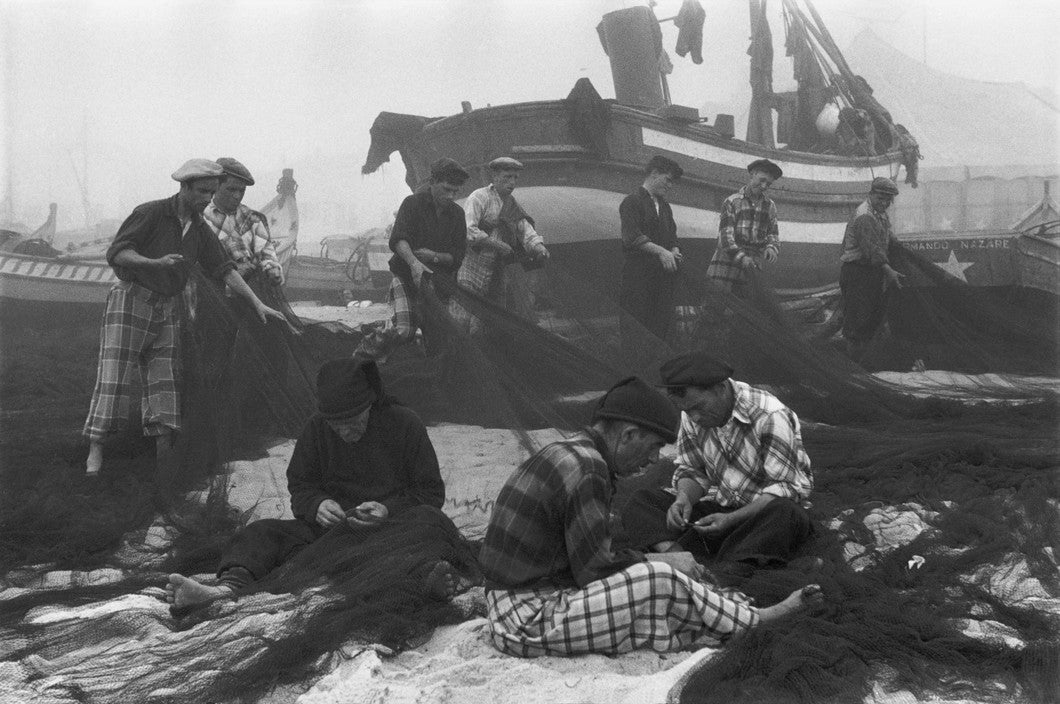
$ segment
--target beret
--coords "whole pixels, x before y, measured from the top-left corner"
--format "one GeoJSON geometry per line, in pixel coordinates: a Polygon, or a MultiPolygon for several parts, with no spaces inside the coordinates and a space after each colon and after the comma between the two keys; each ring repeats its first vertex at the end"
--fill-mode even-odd
{"type": "Polygon", "coordinates": [[[629,377],[615,384],[600,400],[592,416],[593,421],[600,419],[616,420],[629,422],[643,429],[656,433],[668,443],[675,442],[681,418],[680,412],[666,396],[638,377],[629,377]]]}
{"type": "Polygon", "coordinates": [[[175,181],[182,182],[202,178],[216,178],[221,176],[224,172],[223,168],[215,162],[207,159],[197,158],[187,161],[171,175],[175,181]]]}
{"type": "Polygon", "coordinates": [[[506,170],[520,170],[524,168],[524,165],[516,159],[509,157],[499,157],[490,161],[488,165],[490,169],[495,171],[506,170]]]}
{"type": "Polygon", "coordinates": [[[217,158],[216,163],[221,166],[225,174],[234,177],[247,183],[247,185],[254,185],[255,181],[247,168],[236,159],[228,157],[217,158]]]}
{"type": "Polygon", "coordinates": [[[750,163],[747,168],[748,172],[762,171],[772,176],[774,180],[781,178],[783,174],[782,170],[777,164],[767,159],[759,159],[750,163]]]}
{"type": "Polygon", "coordinates": [[[894,181],[889,178],[883,177],[877,177],[873,179],[871,186],[870,192],[875,192],[887,194],[894,196],[899,195],[899,190],[894,181]]]}
{"type": "Polygon", "coordinates": [[[684,353],[665,362],[660,368],[661,386],[666,387],[680,387],[689,386],[710,387],[732,376],[733,370],[730,366],[700,351],[693,351],[684,353]]]}

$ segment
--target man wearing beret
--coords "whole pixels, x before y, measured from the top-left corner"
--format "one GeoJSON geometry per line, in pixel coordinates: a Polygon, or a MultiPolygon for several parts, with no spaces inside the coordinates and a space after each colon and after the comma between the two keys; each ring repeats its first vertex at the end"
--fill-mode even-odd
{"type": "Polygon", "coordinates": [[[236,534],[221,558],[215,586],[176,574],[170,575],[166,589],[168,601],[179,610],[236,593],[261,580],[300,551],[329,533],[338,551],[341,546],[368,543],[379,548],[380,560],[371,573],[397,587],[419,588],[423,596],[446,600],[456,591],[456,574],[448,559],[461,551],[452,548],[461,541],[457,529],[441,509],[446,495],[435,451],[420,417],[385,394],[375,363],[345,359],[326,362],[317,376],[318,413],[311,418],[297,441],[286,473],[294,520],[265,519],[252,522],[236,534]],[[399,558],[394,542],[415,541],[417,553],[428,557],[417,565],[399,558]]]}
{"type": "Polygon", "coordinates": [[[771,394],[730,378],[731,368],[701,352],[691,351],[668,361],[659,370],[668,395],[682,411],[671,490],[644,490],[634,493],[622,514],[627,533],[636,537],[637,543],[661,551],[686,549],[705,562],[720,563],[737,576],[745,576],[756,569],[783,566],[811,534],[811,522],[805,507],[813,487],[810,461],[803,447],[798,416],[771,394]]]}
{"type": "MultiPolygon", "coordinates": [[[[394,252],[389,264],[393,277],[388,295],[393,317],[385,327],[368,333],[354,354],[356,358],[382,360],[397,346],[411,342],[417,329],[422,329],[427,353],[433,355],[441,350],[440,332],[425,313],[424,293],[431,284],[431,277],[448,279],[455,287],[456,274],[464,259],[467,245],[467,231],[464,211],[453,201],[470,175],[452,158],[442,158],[431,164],[431,175],[428,187],[405,198],[398,210],[389,240],[390,249],[394,252]]],[[[441,301],[447,303],[447,297],[432,288],[441,301]]]]}
{"type": "Polygon", "coordinates": [[[622,244],[624,257],[619,302],[622,312],[620,319],[623,341],[629,350],[636,351],[631,342],[639,337],[634,330],[643,329],[662,341],[669,336],[675,315],[675,294],[682,255],[679,246],[674,218],[666,196],[683,175],[683,167],[667,157],[656,155],[646,165],[644,179],[640,187],[622,201],[619,208],[622,244]]]}
{"type": "Polygon", "coordinates": [[[218,189],[211,202],[203,211],[203,216],[207,224],[217,236],[236,265],[237,272],[248,282],[283,284],[282,268],[269,232],[266,217],[242,203],[247,187],[254,185],[255,181],[247,168],[234,158],[224,157],[216,160],[223,170],[218,189]]]}
{"type": "Polygon", "coordinates": [[[723,202],[720,214],[718,243],[707,271],[707,278],[723,291],[745,296],[748,282],[746,274],[748,270],[761,268],[762,261],[771,264],[777,261],[779,250],[779,237],[776,205],[766,194],[772,184],[783,175],[780,167],[767,159],[758,159],[747,166],[750,177],[746,184],[723,202]]]}
{"type": "Polygon", "coordinates": [[[693,644],[720,642],[821,599],[819,587],[812,585],[799,590],[777,605],[759,609],[738,592],[718,589],[699,580],[705,574],[689,553],[650,554],[613,548],[610,520],[615,481],[632,475],[658,459],[660,449],[675,438],[680,414],[666,396],[634,376],[614,385],[596,406],[589,428],[543,448],[514,471],[497,497],[478,559],[486,580],[486,602],[492,642],[499,651],[519,657],[592,653],[616,654],[646,647],[661,652],[680,650],[693,644]]]}
{"type": "Polygon", "coordinates": [[[902,287],[901,279],[905,276],[890,266],[889,249],[897,244],[887,212],[899,191],[894,181],[885,177],[875,177],[872,182],[867,200],[860,204],[845,229],[841,257],[840,287],[843,299],[843,335],[847,343],[849,356],[856,362],[861,362],[868,344],[883,321],[889,296],[902,287]]]}
{"type": "MultiPolygon", "coordinates": [[[[499,157],[489,163],[491,185],[473,191],[468,197],[464,206],[467,230],[468,252],[457,274],[457,282],[464,288],[504,305],[506,301],[520,295],[527,299],[531,294],[524,281],[523,291],[517,291],[510,280],[518,273],[508,267],[521,255],[533,262],[548,260],[549,253],[540,234],[535,229],[533,220],[522,208],[512,195],[524,164],[510,157],[499,157]]],[[[455,301],[450,302],[450,313],[456,321],[470,333],[476,333],[481,324],[480,320],[455,301]]],[[[511,300],[508,308],[528,318],[532,310],[532,300],[511,300]]]]}
{"type": "Polygon", "coordinates": [[[107,252],[107,259],[120,281],[109,292],[102,325],[100,357],[91,407],[82,433],[91,441],[85,472],[91,476],[98,475],[103,459],[103,438],[120,428],[128,414],[132,384],[138,377],[143,385],[142,418],[145,436],[155,436],[160,466],[171,459],[172,435],[180,430],[180,340],[183,305],[182,294],[196,262],[212,278],[220,279],[249,304],[263,325],[269,317],[284,321],[282,314],[263,304],[235,271],[235,266],[201,216],[216,191],[224,169],[208,159],[192,159],[171,175],[181,186],[174,197],[139,205],[122,224],[107,252]]]}

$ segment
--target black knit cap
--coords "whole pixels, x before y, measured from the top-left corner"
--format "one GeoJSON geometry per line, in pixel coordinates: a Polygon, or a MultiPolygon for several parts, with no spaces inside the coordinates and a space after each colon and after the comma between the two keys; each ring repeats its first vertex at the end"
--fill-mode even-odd
{"type": "Polygon", "coordinates": [[[783,170],[775,163],[767,159],[759,159],[750,163],[747,168],[748,172],[752,173],[756,171],[762,171],[772,176],[775,181],[783,176],[783,170]]]}
{"type": "Polygon", "coordinates": [[[617,383],[602,397],[593,414],[592,420],[607,419],[631,422],[645,430],[656,433],[668,443],[673,443],[677,437],[677,430],[680,424],[680,412],[666,396],[638,377],[629,377],[617,383]]]}
{"type": "Polygon", "coordinates": [[[682,354],[662,364],[660,368],[661,386],[671,388],[684,387],[689,386],[710,387],[732,376],[733,369],[725,363],[717,360],[702,351],[691,351],[682,354]]]}
{"type": "Polygon", "coordinates": [[[373,377],[378,380],[378,371],[374,362],[349,359],[327,361],[320,369],[317,376],[318,412],[326,418],[336,420],[350,418],[364,412],[378,397],[378,382],[373,383],[373,377]]]}

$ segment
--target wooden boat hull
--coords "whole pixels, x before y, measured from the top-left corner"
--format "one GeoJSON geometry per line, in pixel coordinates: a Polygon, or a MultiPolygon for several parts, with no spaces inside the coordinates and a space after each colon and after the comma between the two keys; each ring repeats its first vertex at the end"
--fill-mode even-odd
{"type": "Polygon", "coordinates": [[[0,314],[6,317],[20,317],[41,321],[58,318],[66,319],[85,315],[96,316],[102,311],[110,288],[118,281],[113,269],[104,262],[67,261],[9,253],[0,253],[0,314]]]}
{"type": "Polygon", "coordinates": [[[1060,240],[1025,233],[1015,240],[1015,247],[1018,278],[1021,286],[1046,292],[1060,297],[1060,240]]]}

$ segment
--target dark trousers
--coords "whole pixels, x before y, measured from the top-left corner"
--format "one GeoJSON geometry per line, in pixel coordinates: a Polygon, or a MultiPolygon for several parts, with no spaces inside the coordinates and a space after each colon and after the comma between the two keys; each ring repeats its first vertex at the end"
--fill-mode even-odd
{"type": "Polygon", "coordinates": [[[631,340],[637,339],[637,324],[661,340],[666,340],[674,323],[677,274],[664,271],[657,262],[627,259],[623,269],[619,304],[622,309],[620,320],[623,341],[628,345],[631,340]]]}
{"type": "Polygon", "coordinates": [[[887,296],[884,287],[884,273],[881,267],[865,265],[854,262],[846,262],[841,267],[840,278],[843,312],[843,322],[842,335],[848,340],[855,342],[869,342],[883,321],[886,310],[887,296]]]}
{"type": "Polygon", "coordinates": [[[295,582],[308,581],[333,571],[370,568],[375,575],[390,571],[394,580],[425,575],[437,560],[457,561],[459,534],[451,520],[440,510],[429,506],[418,506],[406,510],[373,528],[353,528],[344,523],[330,529],[302,520],[265,519],[253,522],[234,535],[221,560],[217,575],[222,582],[236,588],[264,579],[279,568],[289,572],[305,571],[295,582]],[[310,559],[300,560],[301,554],[312,543],[314,556],[310,559]],[[301,560],[305,565],[294,565],[301,560]]]}
{"type": "MultiPolygon", "coordinates": [[[[726,534],[704,537],[692,529],[672,530],[666,526],[666,514],[674,499],[673,495],[661,489],[645,489],[634,493],[622,512],[623,526],[633,546],[646,551],[659,542],[675,541],[701,561],[721,561],[744,562],[760,567],[778,567],[788,562],[799,547],[811,535],[812,525],[807,511],[791,500],[778,498],[771,501],[753,517],[744,521],[726,534]]],[[[693,505],[691,520],[695,521],[711,513],[729,513],[735,510],[709,501],[701,501],[693,505]]]]}

